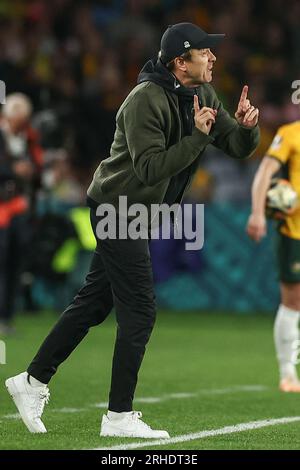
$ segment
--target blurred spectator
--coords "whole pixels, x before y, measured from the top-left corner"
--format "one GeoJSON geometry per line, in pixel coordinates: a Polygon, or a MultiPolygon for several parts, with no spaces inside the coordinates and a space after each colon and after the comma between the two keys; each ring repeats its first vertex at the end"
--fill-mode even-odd
{"type": "Polygon", "coordinates": [[[39,145],[37,134],[30,125],[32,108],[30,100],[24,95],[19,93],[15,93],[8,96],[2,110],[0,123],[0,243],[0,334],[5,334],[10,332],[15,307],[14,303],[20,282],[20,276],[26,252],[30,238],[31,229],[30,216],[34,208],[36,191],[38,187],[42,168],[42,151],[39,145]]]}
{"type": "MultiPolygon", "coordinates": [[[[299,29],[300,0],[290,0],[288,9],[284,0],[250,0],[243,2],[232,0],[221,3],[217,0],[114,0],[110,1],[82,0],[20,0],[16,1],[2,0],[0,6],[0,78],[6,82],[8,93],[20,91],[30,96],[36,113],[41,116],[44,111],[56,124],[56,133],[49,135],[43,125],[40,130],[48,148],[66,149],[70,165],[90,174],[99,161],[109,155],[115,127],[115,116],[121,102],[135,84],[138,73],[146,59],[158,52],[160,35],[169,23],[185,21],[195,22],[207,30],[225,31],[228,39],[219,47],[214,85],[229,110],[236,107],[236,90],[248,83],[251,98],[261,110],[260,125],[263,139],[256,155],[259,159],[265,152],[278,125],[299,118],[299,112],[291,102],[291,83],[300,76],[299,29]]],[[[243,174],[247,175],[249,162],[244,162],[243,174]]],[[[218,165],[223,166],[224,159],[220,155],[218,165]]]]}
{"type": "MultiPolygon", "coordinates": [[[[226,32],[226,40],[219,46],[213,84],[228,110],[235,111],[237,90],[248,83],[250,98],[260,110],[261,141],[255,155],[247,161],[230,160],[212,148],[207,150],[187,198],[195,202],[250,202],[250,185],[260,159],[265,153],[279,125],[300,119],[299,107],[291,103],[292,82],[300,78],[300,0],[274,0],[225,1],[213,0],[54,0],[0,0],[0,79],[6,83],[7,94],[21,92],[31,99],[23,102],[27,124],[32,108],[34,112],[30,122],[40,135],[40,143],[44,150],[42,182],[43,192],[38,191],[38,201],[45,211],[84,205],[86,189],[94,169],[109,153],[115,129],[115,119],[118,108],[131,89],[135,86],[138,73],[150,55],[155,57],[159,49],[160,36],[169,24],[186,21],[198,24],[207,31],[226,32]]],[[[28,221],[30,207],[32,212],[39,182],[41,166],[41,151],[37,141],[37,134],[27,125],[21,131],[2,114],[0,136],[1,184],[0,207],[0,317],[7,322],[13,311],[12,305],[15,289],[6,289],[4,285],[13,285],[13,277],[18,278],[22,259],[19,253],[30,237],[28,221]],[[15,251],[14,259],[19,266],[9,266],[4,274],[5,249],[15,251]],[[2,294],[5,290],[11,292],[6,300],[2,294]]]]}

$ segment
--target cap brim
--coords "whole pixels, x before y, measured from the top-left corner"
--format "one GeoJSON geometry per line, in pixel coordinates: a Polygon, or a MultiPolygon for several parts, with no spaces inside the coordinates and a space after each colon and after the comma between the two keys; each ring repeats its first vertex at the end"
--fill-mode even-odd
{"type": "Polygon", "coordinates": [[[223,40],[225,36],[225,34],[209,34],[196,46],[198,47],[194,46],[194,48],[201,49],[208,48],[212,48],[223,40]]]}

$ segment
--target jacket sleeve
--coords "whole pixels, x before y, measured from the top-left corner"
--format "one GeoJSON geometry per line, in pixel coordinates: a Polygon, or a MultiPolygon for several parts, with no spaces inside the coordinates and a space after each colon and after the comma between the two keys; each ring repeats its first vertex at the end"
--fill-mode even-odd
{"type": "Polygon", "coordinates": [[[250,129],[242,126],[233,118],[229,114],[224,108],[212,87],[210,87],[214,96],[214,108],[218,111],[215,125],[211,135],[215,138],[213,145],[217,147],[233,158],[240,159],[248,158],[254,152],[258,145],[260,136],[259,126],[250,129]]]}
{"type": "Polygon", "coordinates": [[[186,136],[179,142],[167,148],[165,133],[165,119],[163,111],[156,102],[152,102],[148,94],[144,93],[135,96],[126,106],[123,110],[123,125],[128,147],[133,163],[134,171],[141,182],[148,186],[153,186],[177,174],[190,165],[213,139],[195,127],[191,136],[186,136]]]}

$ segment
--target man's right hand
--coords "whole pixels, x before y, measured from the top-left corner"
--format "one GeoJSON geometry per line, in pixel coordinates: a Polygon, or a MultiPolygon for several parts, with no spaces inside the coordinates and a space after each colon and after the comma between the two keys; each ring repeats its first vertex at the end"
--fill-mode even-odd
{"type": "Polygon", "coordinates": [[[260,242],[262,238],[266,235],[266,219],[265,215],[255,214],[251,214],[248,221],[246,231],[250,238],[257,242],[260,242]]]}
{"type": "Polygon", "coordinates": [[[195,113],[194,117],[195,125],[199,130],[208,135],[211,129],[213,123],[215,123],[215,119],[218,111],[208,107],[203,107],[200,109],[199,103],[197,95],[194,95],[194,109],[195,113]]]}

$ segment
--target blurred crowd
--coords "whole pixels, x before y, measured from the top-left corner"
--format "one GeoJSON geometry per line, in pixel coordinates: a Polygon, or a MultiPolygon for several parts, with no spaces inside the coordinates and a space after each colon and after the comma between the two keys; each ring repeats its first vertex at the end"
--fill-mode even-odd
{"type": "MultiPolygon", "coordinates": [[[[32,123],[40,132],[41,144],[45,151],[45,185],[55,189],[59,196],[76,203],[84,200],[85,190],[95,166],[108,155],[114,132],[114,120],[117,109],[130,90],[135,86],[138,73],[144,63],[158,53],[161,34],[169,24],[185,21],[194,22],[210,32],[226,33],[227,38],[216,51],[217,61],[213,84],[227,108],[234,113],[243,84],[249,84],[251,101],[261,110],[262,140],[256,156],[261,157],[267,148],[277,127],[283,123],[299,118],[299,110],[291,101],[291,83],[300,77],[299,31],[300,5],[299,0],[291,0],[287,3],[283,0],[250,0],[243,2],[236,0],[221,1],[217,0],[54,0],[0,0],[0,78],[5,81],[8,93],[16,91],[25,93],[32,100],[34,112],[32,123]]],[[[221,192],[218,186],[218,170],[224,159],[217,153],[212,153],[212,157],[203,163],[204,176],[197,179],[202,183],[214,177],[215,191],[211,198],[221,192]]],[[[240,171],[251,179],[253,163],[242,165],[226,161],[228,176],[240,171]]],[[[228,190],[228,199],[236,196],[228,190]]]]}
{"type": "Polygon", "coordinates": [[[234,115],[243,85],[248,83],[251,102],[260,109],[261,143],[254,158],[245,162],[231,160],[212,147],[207,150],[188,196],[191,200],[203,202],[234,201],[249,202],[251,182],[258,163],[268,147],[278,126],[300,118],[299,107],[292,103],[292,82],[300,78],[300,4],[299,0],[280,0],[227,0],[63,0],[0,0],[0,79],[6,83],[7,100],[0,113],[0,333],[7,330],[14,311],[13,302],[20,278],[20,272],[24,270],[22,253],[27,253],[27,271],[50,278],[59,271],[45,272],[45,268],[55,263],[62,272],[72,271],[75,255],[80,248],[92,249],[93,240],[87,240],[80,227],[89,225],[84,212],[75,212],[72,226],[62,217],[37,219],[38,208],[44,204],[44,213],[53,210],[53,201],[77,208],[85,204],[86,190],[94,170],[101,160],[108,156],[115,129],[115,115],[121,103],[135,85],[139,71],[148,59],[157,57],[161,35],[169,24],[186,21],[196,23],[209,32],[226,34],[226,38],[215,52],[217,57],[213,85],[226,108],[234,115]],[[60,257],[61,262],[53,255],[64,244],[64,250],[60,257]],[[47,237],[41,235],[41,230],[47,231],[47,237]],[[74,228],[77,222],[78,234],[74,228]]]}

